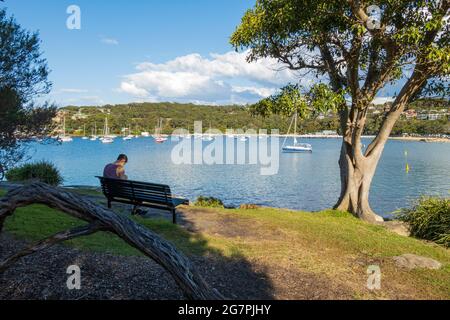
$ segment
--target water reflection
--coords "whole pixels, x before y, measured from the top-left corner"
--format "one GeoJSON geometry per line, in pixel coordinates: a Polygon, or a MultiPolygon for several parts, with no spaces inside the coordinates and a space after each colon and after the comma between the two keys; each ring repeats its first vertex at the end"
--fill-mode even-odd
{"type": "MultiPolygon", "coordinates": [[[[312,154],[292,154],[280,153],[279,174],[268,176],[261,176],[259,165],[175,165],[171,160],[171,153],[175,143],[169,141],[163,144],[156,144],[152,138],[141,138],[128,141],[118,139],[112,144],[106,145],[99,142],[76,139],[71,143],[60,145],[33,145],[33,160],[47,159],[52,161],[61,169],[66,185],[99,185],[94,176],[101,174],[104,165],[114,160],[119,153],[126,153],[130,160],[126,170],[130,179],[169,184],[175,193],[193,200],[200,195],[219,197],[228,205],[238,205],[242,203],[253,203],[271,206],[316,211],[331,207],[337,199],[340,186],[338,164],[340,141],[336,139],[303,139],[302,142],[313,144],[314,150],[312,154]]],[[[412,200],[423,194],[448,195],[450,188],[450,144],[394,141],[390,141],[387,145],[375,176],[371,192],[371,204],[374,210],[380,213],[388,213],[408,204],[412,200]],[[404,151],[408,149],[408,160],[411,170],[407,175],[404,151]]],[[[249,142],[244,143],[235,143],[234,149],[248,147],[249,142]]],[[[212,142],[203,141],[203,148],[212,142]]],[[[282,141],[278,142],[281,151],[282,141]]],[[[371,141],[365,141],[366,146],[371,141]]]]}

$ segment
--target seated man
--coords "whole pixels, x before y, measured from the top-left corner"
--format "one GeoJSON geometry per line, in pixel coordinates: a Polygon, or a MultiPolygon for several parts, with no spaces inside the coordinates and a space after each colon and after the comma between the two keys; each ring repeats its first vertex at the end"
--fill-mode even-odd
{"type": "Polygon", "coordinates": [[[106,165],[104,169],[103,176],[106,178],[120,179],[127,180],[128,178],[125,172],[124,166],[128,161],[128,157],[124,154],[120,154],[116,162],[106,165]]]}

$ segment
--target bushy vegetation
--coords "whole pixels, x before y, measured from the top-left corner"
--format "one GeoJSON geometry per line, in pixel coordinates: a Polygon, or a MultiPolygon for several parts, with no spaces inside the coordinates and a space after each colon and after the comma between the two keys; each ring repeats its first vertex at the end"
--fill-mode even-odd
{"type": "MultiPolygon", "coordinates": [[[[69,134],[84,135],[84,126],[86,126],[86,134],[91,134],[96,126],[100,135],[104,123],[106,114],[108,114],[108,122],[112,133],[120,134],[122,128],[129,128],[133,134],[138,134],[142,131],[153,132],[160,118],[163,118],[163,132],[169,134],[178,128],[189,129],[192,133],[194,121],[203,121],[203,131],[208,130],[209,125],[224,132],[228,128],[245,130],[252,129],[279,129],[282,134],[288,131],[290,119],[279,115],[271,115],[265,118],[258,116],[254,116],[249,112],[249,108],[244,106],[214,106],[171,103],[135,103],[119,105],[106,105],[101,108],[93,107],[76,107],[72,106],[62,109],[66,115],[66,129],[69,134]]],[[[419,120],[400,120],[394,129],[393,134],[400,135],[404,133],[430,134],[439,133],[450,133],[447,117],[437,121],[419,120]]],[[[313,133],[324,130],[340,131],[338,115],[331,113],[321,117],[313,117],[305,120],[299,121],[297,131],[302,134],[313,133]]],[[[384,114],[374,115],[369,114],[365,134],[376,134],[384,116],[384,114]]],[[[427,106],[424,101],[414,105],[415,110],[426,110],[432,106],[436,108],[445,108],[442,103],[426,100],[427,106]]],[[[383,105],[376,108],[382,110],[383,105]]]]}
{"type": "Polygon", "coordinates": [[[400,210],[399,214],[399,218],[403,221],[407,222],[410,226],[411,235],[415,237],[436,242],[447,247],[450,247],[450,198],[444,198],[422,197],[412,208],[400,210]]]}
{"type": "Polygon", "coordinates": [[[200,207],[219,208],[224,208],[224,206],[223,202],[219,199],[213,197],[209,197],[199,196],[193,205],[200,207]]]}
{"type": "Polygon", "coordinates": [[[64,181],[57,167],[53,164],[49,162],[43,161],[38,162],[26,164],[10,170],[6,174],[6,180],[13,182],[38,181],[54,186],[60,185],[64,181]]]}

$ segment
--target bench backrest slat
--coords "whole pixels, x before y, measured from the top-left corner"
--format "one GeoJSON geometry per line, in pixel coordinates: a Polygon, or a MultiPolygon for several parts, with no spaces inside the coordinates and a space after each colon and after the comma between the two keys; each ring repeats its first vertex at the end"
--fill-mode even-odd
{"type": "Polygon", "coordinates": [[[108,199],[120,198],[127,199],[138,202],[149,202],[161,205],[172,206],[173,204],[171,199],[172,197],[171,191],[169,186],[165,185],[125,180],[97,177],[100,179],[103,192],[108,199]]]}

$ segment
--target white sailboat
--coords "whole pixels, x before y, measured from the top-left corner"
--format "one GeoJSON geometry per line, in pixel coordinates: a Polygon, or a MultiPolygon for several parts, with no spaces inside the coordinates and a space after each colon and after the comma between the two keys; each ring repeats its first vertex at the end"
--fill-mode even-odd
{"type": "Polygon", "coordinates": [[[155,129],[155,135],[153,136],[155,140],[155,142],[159,144],[163,143],[168,140],[167,136],[163,135],[162,134],[162,120],[160,117],[158,124],[158,125],[155,129]]]}
{"type": "Polygon", "coordinates": [[[89,139],[86,135],[86,126],[84,123],[83,135],[82,140],[86,140],[89,139]]]}
{"type": "Polygon", "coordinates": [[[72,137],[68,136],[66,136],[66,128],[65,115],[63,118],[63,134],[61,138],[60,136],[60,141],[63,142],[71,142],[73,141],[72,137]]]}
{"type": "Polygon", "coordinates": [[[90,140],[91,141],[96,141],[98,138],[97,134],[97,130],[96,123],[94,123],[94,128],[92,132],[92,134],[90,140]]]}
{"type": "Polygon", "coordinates": [[[207,142],[215,140],[214,139],[211,135],[207,135],[202,137],[203,141],[207,141],[207,142]]]}
{"type": "Polygon", "coordinates": [[[282,149],[284,153],[297,153],[308,152],[312,152],[312,145],[304,143],[298,143],[296,129],[297,131],[297,123],[298,115],[296,111],[292,120],[287,134],[289,134],[292,124],[293,121],[294,123],[294,143],[295,144],[286,146],[287,137],[285,138],[282,149]]]}
{"type": "Polygon", "coordinates": [[[108,123],[108,119],[106,116],[105,120],[104,135],[102,139],[101,138],[102,143],[106,144],[110,144],[114,142],[114,139],[110,136],[109,131],[108,123]]]}
{"type": "Polygon", "coordinates": [[[128,128],[128,135],[127,135],[122,138],[124,141],[128,141],[133,139],[134,137],[135,136],[131,134],[131,130],[132,129],[128,128]]]}
{"type": "Polygon", "coordinates": [[[122,138],[124,139],[122,140],[127,141],[132,140],[134,136],[129,135],[122,138]]]}
{"type": "MultiPolygon", "coordinates": [[[[139,129],[137,124],[135,127],[135,132],[139,132],[139,129]]],[[[133,136],[135,137],[133,138],[138,138],[141,136],[137,134],[133,136]]]]}
{"type": "Polygon", "coordinates": [[[91,138],[89,140],[93,141],[97,141],[98,138],[97,133],[97,122],[94,122],[94,129],[92,129],[92,131],[91,138]]]}
{"type": "Polygon", "coordinates": [[[186,139],[191,139],[191,137],[192,137],[190,133],[190,129],[188,125],[187,133],[184,135],[185,140],[186,139]]]}
{"type": "Polygon", "coordinates": [[[194,133],[194,139],[198,139],[196,140],[201,139],[202,139],[203,135],[202,133],[194,133]]]}
{"type": "Polygon", "coordinates": [[[214,138],[211,133],[211,122],[210,124],[209,131],[210,133],[207,135],[203,135],[202,139],[204,140],[202,141],[213,141],[214,139],[214,138]]]}
{"type": "Polygon", "coordinates": [[[260,140],[269,138],[268,137],[268,135],[266,134],[261,134],[261,132],[258,136],[259,141],[260,140]]]}

